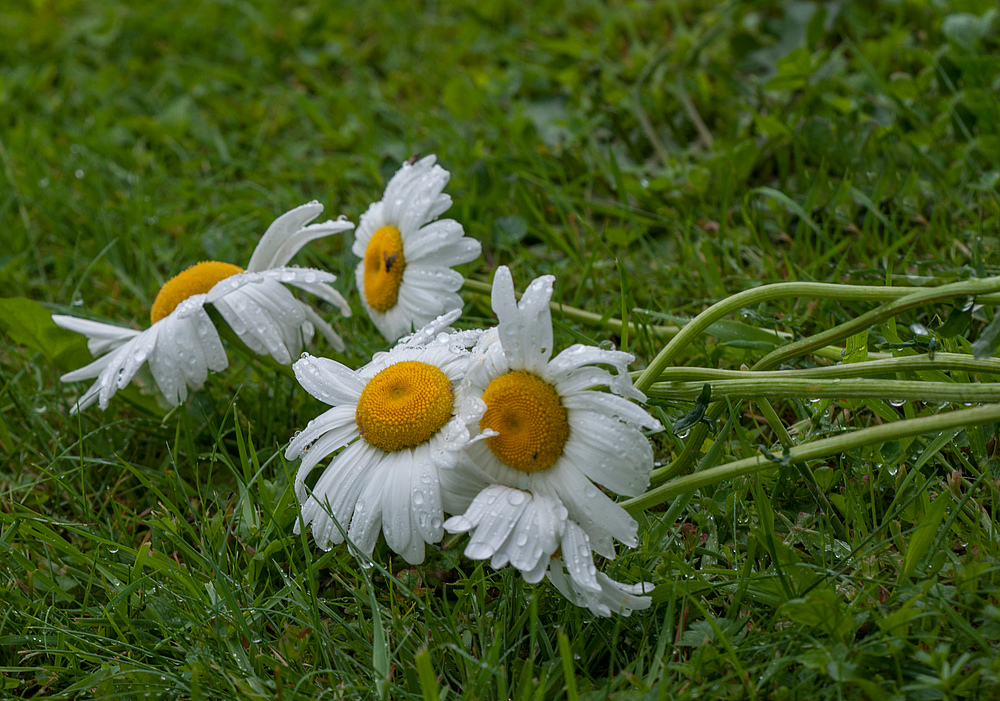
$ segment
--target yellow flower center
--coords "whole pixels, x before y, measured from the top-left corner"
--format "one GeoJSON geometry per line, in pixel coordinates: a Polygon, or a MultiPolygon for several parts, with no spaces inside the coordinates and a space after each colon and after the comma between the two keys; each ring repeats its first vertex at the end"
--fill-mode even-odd
{"type": "Polygon", "coordinates": [[[359,399],[356,411],[356,421],[361,437],[370,444],[387,451],[394,451],[414,447],[430,439],[452,416],[454,399],[451,381],[438,367],[418,361],[402,361],[385,368],[368,382],[359,399]]]}
{"type": "Polygon", "coordinates": [[[383,313],[395,305],[405,266],[401,236],[397,228],[392,226],[384,226],[374,232],[365,252],[364,273],[364,293],[370,308],[383,313]]]}
{"type": "Polygon", "coordinates": [[[169,315],[182,302],[193,295],[207,293],[216,283],[233,275],[244,272],[242,268],[228,263],[213,261],[205,261],[190,267],[169,280],[165,283],[158,293],[153,303],[150,316],[153,323],[169,315]]]}
{"type": "Polygon", "coordinates": [[[486,444],[499,460],[512,468],[529,473],[550,467],[560,456],[569,434],[567,414],[554,387],[532,373],[521,371],[512,371],[493,379],[481,396],[488,408],[480,422],[480,430],[491,429],[500,434],[485,439],[486,444]]]}

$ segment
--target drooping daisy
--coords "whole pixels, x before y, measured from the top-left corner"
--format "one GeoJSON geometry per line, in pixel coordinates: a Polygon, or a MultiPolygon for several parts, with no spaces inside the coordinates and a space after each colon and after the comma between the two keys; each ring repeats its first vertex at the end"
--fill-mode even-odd
{"type": "Polygon", "coordinates": [[[370,556],[381,529],[389,546],[412,565],[423,561],[425,544],[439,541],[443,535],[443,515],[438,472],[441,467],[453,466],[469,437],[464,422],[456,419],[455,389],[464,376],[469,354],[465,347],[475,340],[464,334],[441,334],[461,312],[457,310],[440,318],[388,352],[377,354],[369,364],[356,371],[329,359],[306,356],[292,366],[301,385],[315,397],[332,406],[293,438],[284,455],[289,459],[302,458],[295,480],[296,494],[301,505],[301,519],[296,522],[295,532],[300,534],[302,526],[310,526],[315,542],[323,550],[344,541],[343,531],[360,550],[370,556]],[[305,484],[306,475],[322,460],[338,450],[311,491],[305,484]]]}
{"type": "Polygon", "coordinates": [[[462,276],[450,267],[475,260],[481,253],[481,245],[477,240],[464,236],[463,226],[451,218],[434,221],[451,206],[451,197],[441,192],[450,178],[450,173],[435,163],[436,157],[432,155],[413,163],[405,163],[390,180],[380,201],[372,203],[360,219],[352,252],[362,259],[356,270],[356,280],[362,303],[375,325],[386,339],[394,341],[450,310],[462,308],[462,301],[457,293],[463,282],[462,276]]]}
{"type": "Polygon", "coordinates": [[[251,257],[246,269],[225,262],[209,261],[192,266],[165,283],[157,295],[151,309],[151,327],[142,331],[61,315],[53,315],[53,321],[61,327],[88,336],[88,348],[97,360],[62,376],[64,383],[98,378],[81,397],[72,411],[85,409],[97,402],[103,411],[116,391],[128,385],[145,362],[166,401],[173,406],[186,400],[188,391],[201,389],[209,371],[218,372],[229,366],[218,332],[204,306],[210,302],[237,335],[253,352],[270,356],[282,364],[290,364],[318,329],[335,348],[342,350],[344,344],[329,324],[310,306],[294,297],[285,285],[295,286],[336,306],[344,316],[350,316],[350,308],[342,296],[329,285],[337,277],[325,271],[287,266],[288,261],[308,242],[353,228],[350,222],[340,220],[308,225],[324,208],[314,201],[284,213],[269,226],[251,257]]]}
{"type": "Polygon", "coordinates": [[[441,471],[446,509],[464,516],[448,520],[447,529],[473,532],[468,555],[479,559],[496,558],[498,565],[509,561],[524,572],[529,582],[540,580],[557,548],[578,529],[587,539],[587,550],[613,559],[615,539],[634,548],[638,526],[629,514],[594,485],[598,483],[620,494],[639,495],[648,485],[653,459],[652,449],[642,430],[661,431],[660,423],[625,397],[644,402],[645,396],[633,387],[626,368],[632,355],[575,344],[552,359],[553,337],[549,306],[554,278],[548,275],[534,280],[517,304],[509,269],[500,267],[494,279],[492,302],[500,324],[479,339],[459,394],[470,435],[480,435],[466,447],[465,457],[454,470],[441,471]],[[520,511],[501,499],[486,504],[480,500],[512,487],[533,497],[520,511]],[[612,394],[588,389],[605,385],[612,394]],[[600,365],[615,367],[614,375],[600,365]],[[477,505],[485,514],[475,514],[477,505]]]}

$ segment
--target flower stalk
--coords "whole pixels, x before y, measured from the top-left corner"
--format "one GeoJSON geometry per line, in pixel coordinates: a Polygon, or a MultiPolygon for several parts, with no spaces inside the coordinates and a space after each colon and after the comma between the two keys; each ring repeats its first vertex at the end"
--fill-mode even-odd
{"type": "MultiPolygon", "coordinates": [[[[878,445],[888,441],[1000,422],[1000,404],[990,404],[979,407],[949,412],[933,416],[898,421],[811,442],[790,448],[783,457],[782,463],[793,465],[826,458],[870,445],[878,445]]],[[[742,476],[776,468],[780,464],[760,454],[676,478],[650,490],[639,496],[620,503],[630,513],[637,513],[698,489],[742,476]]]]}

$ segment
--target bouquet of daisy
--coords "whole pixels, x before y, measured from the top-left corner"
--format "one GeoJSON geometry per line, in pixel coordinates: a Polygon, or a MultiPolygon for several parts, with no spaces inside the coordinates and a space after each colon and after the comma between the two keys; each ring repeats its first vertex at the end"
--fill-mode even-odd
{"type": "MultiPolygon", "coordinates": [[[[641,407],[646,397],[634,387],[627,369],[631,354],[577,344],[555,353],[550,307],[554,278],[546,275],[531,282],[518,302],[509,269],[496,269],[491,304],[499,323],[491,329],[452,330],[461,313],[463,277],[452,267],[478,258],[482,247],[455,220],[438,218],[452,206],[443,190],[450,176],[431,156],[406,163],[389,181],[383,196],[360,217],[352,250],[360,259],[355,277],[363,306],[379,332],[395,345],[358,369],[304,353],[291,367],[302,388],[331,407],[294,435],[284,454],[300,462],[294,486],[301,509],[294,530],[310,529],[316,545],[324,550],[348,540],[366,561],[382,533],[389,548],[411,564],[423,562],[426,545],[440,543],[446,532],[470,534],[463,554],[498,567],[514,566],[530,584],[547,579],[569,600],[603,616],[649,607],[651,583],[619,583],[596,569],[594,555],[614,559],[617,545],[637,546],[637,523],[607,492],[637,497],[648,488],[654,457],[647,435],[663,427],[641,407]],[[326,463],[317,480],[308,479],[319,464],[326,463]]],[[[309,225],[323,210],[315,201],[282,215],[267,229],[245,269],[220,261],[201,262],[166,282],[153,303],[150,328],[140,331],[62,315],[52,317],[59,326],[87,335],[95,361],[62,377],[67,382],[97,378],[76,404],[78,411],[97,403],[102,408],[147,365],[164,399],[173,406],[204,385],[208,371],[222,372],[229,363],[209,307],[248,350],[288,366],[318,330],[336,350],[344,350],[343,341],[313,307],[292,295],[289,286],[305,291],[350,314],[346,300],[330,285],[337,277],[326,271],[287,265],[308,242],[354,228],[344,219],[309,225]]]]}

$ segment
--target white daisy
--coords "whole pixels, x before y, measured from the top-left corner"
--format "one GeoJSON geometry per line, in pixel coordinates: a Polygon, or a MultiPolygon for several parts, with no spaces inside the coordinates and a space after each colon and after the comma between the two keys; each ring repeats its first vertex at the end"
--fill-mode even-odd
{"type": "Polygon", "coordinates": [[[470,435],[480,434],[466,447],[464,460],[453,470],[442,470],[445,508],[453,514],[467,510],[462,518],[448,520],[448,530],[473,530],[471,558],[508,560],[536,582],[562,540],[574,537],[573,528],[587,536],[587,549],[609,558],[615,557],[614,540],[635,547],[637,527],[635,519],[593,484],[598,483],[618,493],[633,496],[645,491],[653,465],[653,452],[642,430],[661,431],[660,423],[626,397],[644,402],[645,396],[634,388],[626,368],[633,358],[629,353],[575,345],[552,358],[552,325],[549,307],[553,278],[545,275],[531,283],[518,305],[509,269],[500,267],[493,281],[493,309],[499,321],[497,328],[481,335],[458,395],[470,435]],[[499,497],[491,505],[500,512],[481,516],[474,514],[476,507],[490,511],[483,501],[506,487],[514,487],[533,496],[523,513],[502,505],[499,497]],[[509,542],[495,522],[518,522],[509,542]],[[605,385],[613,394],[587,389],[605,385]],[[478,534],[484,523],[492,523],[485,535],[478,534]],[[566,516],[562,520],[554,517],[564,505],[566,516]],[[519,548],[529,549],[532,555],[514,552],[519,548]],[[613,375],[599,364],[616,368],[613,375]]]}
{"type": "Polygon", "coordinates": [[[356,280],[362,303],[375,325],[385,338],[394,341],[449,310],[462,308],[462,301],[457,293],[463,282],[462,276],[450,267],[475,260],[480,254],[482,245],[476,240],[465,236],[462,225],[451,219],[434,220],[451,206],[451,197],[441,192],[451,176],[448,171],[435,164],[436,156],[430,155],[413,164],[405,163],[390,180],[380,201],[373,203],[360,218],[352,251],[362,259],[356,270],[356,280]]]}
{"type": "Polygon", "coordinates": [[[356,371],[329,359],[306,356],[292,366],[301,385],[315,397],[332,406],[293,438],[284,455],[289,459],[302,458],[295,480],[296,494],[301,505],[301,519],[296,522],[295,533],[310,525],[316,543],[322,550],[344,541],[344,532],[360,550],[370,556],[381,529],[390,548],[414,565],[424,560],[424,544],[440,541],[444,531],[438,469],[455,465],[458,454],[469,439],[464,422],[455,419],[455,389],[464,376],[469,354],[465,349],[471,339],[467,334],[440,334],[461,313],[456,309],[389,351],[377,354],[369,364],[356,371]],[[339,449],[311,490],[304,483],[306,475],[322,460],[339,449]]]}
{"type": "Polygon", "coordinates": [[[173,406],[186,400],[188,391],[202,388],[209,370],[216,372],[226,369],[228,361],[216,329],[204,306],[210,302],[244,343],[257,354],[268,355],[281,364],[290,364],[318,329],[336,349],[343,350],[343,341],[312,307],[295,298],[285,284],[302,289],[338,307],[342,314],[350,317],[350,308],[342,296],[329,285],[337,276],[316,269],[287,267],[287,263],[307,242],[353,228],[353,223],[338,220],[306,225],[322,212],[323,206],[314,201],[283,214],[270,225],[257,246],[245,270],[228,263],[213,261],[198,263],[166,282],[157,295],[151,308],[151,327],[142,331],[61,315],[51,317],[58,326],[88,336],[88,348],[98,360],[62,376],[62,381],[69,382],[97,378],[72,410],[83,410],[97,402],[103,410],[117,390],[127,386],[146,362],[165,400],[173,406]]]}

